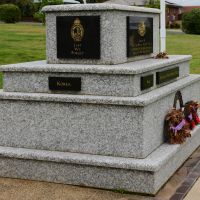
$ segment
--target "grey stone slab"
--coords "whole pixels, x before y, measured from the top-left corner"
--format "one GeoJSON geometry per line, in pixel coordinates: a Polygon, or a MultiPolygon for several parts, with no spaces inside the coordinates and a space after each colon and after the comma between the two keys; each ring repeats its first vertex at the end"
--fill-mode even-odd
{"type": "Polygon", "coordinates": [[[68,63],[91,64],[115,64],[128,62],[132,61],[139,60],[151,57],[159,52],[159,40],[156,39],[159,38],[159,12],[157,9],[139,8],[135,7],[114,5],[103,4],[99,4],[95,5],[94,4],[90,5],[83,5],[69,6],[61,5],[53,7],[50,6],[43,9],[44,12],[46,12],[47,38],[47,62],[56,64],[57,63],[68,63]],[[56,16],[100,16],[100,51],[101,59],[58,59],[57,56],[56,26],[56,16]],[[138,56],[131,58],[127,58],[127,40],[126,42],[127,34],[127,24],[126,17],[128,16],[149,17],[153,18],[153,31],[154,35],[153,40],[153,52],[154,53],[142,56],[138,56]]]}
{"type": "MultiPolygon", "coordinates": [[[[33,72],[23,71],[17,70],[20,72],[11,71],[5,71],[3,76],[4,80],[3,88],[4,92],[8,92],[41,93],[65,93],[79,95],[116,96],[123,96],[132,97],[140,95],[150,91],[161,86],[156,84],[156,72],[164,71],[172,68],[179,67],[179,75],[178,79],[188,76],[189,74],[189,61],[183,62],[168,66],[164,68],[153,70],[140,74],[129,74],[125,75],[121,74],[108,74],[76,73],[72,72],[66,73],[67,72],[59,73],[43,72],[37,71],[33,72]],[[81,91],[76,92],[70,91],[51,91],[49,88],[49,84],[48,77],[76,77],[81,78],[81,91]],[[141,78],[150,74],[154,74],[154,83],[152,87],[145,90],[141,90],[141,78]]],[[[47,63],[46,65],[42,65],[44,68],[49,67],[47,63]]],[[[171,81],[176,81],[176,78],[171,81]]],[[[31,71],[31,67],[28,68],[31,71]]],[[[164,83],[168,84],[169,82],[164,83]]]]}
{"type": "Polygon", "coordinates": [[[0,145],[7,146],[30,148],[54,150],[57,151],[64,151],[104,155],[127,156],[142,156],[142,127],[139,126],[143,113],[143,108],[138,108],[130,109],[130,107],[118,107],[98,105],[61,103],[44,102],[18,101],[1,101],[0,106],[2,114],[0,121],[1,130],[0,134],[1,138],[0,145]],[[11,106],[11,113],[6,107],[11,106]],[[9,113],[5,117],[3,113],[9,113]],[[8,123],[9,125],[9,129],[7,129],[8,123]],[[4,107],[5,103],[8,106],[4,107]]]}
{"type": "Polygon", "coordinates": [[[106,189],[124,190],[126,191],[152,194],[156,194],[161,187],[182,164],[200,144],[200,127],[197,127],[192,133],[192,137],[187,140],[185,144],[181,145],[175,145],[163,144],[155,151],[145,159],[124,158],[107,156],[101,156],[85,154],[79,154],[49,151],[29,149],[20,148],[0,147],[0,176],[6,177],[37,180],[60,183],[77,185],[81,185],[106,189]]]}
{"type": "Polygon", "coordinates": [[[181,90],[185,102],[193,99],[200,100],[200,75],[192,75],[178,81],[162,87],[148,93],[133,98],[127,97],[113,97],[81,95],[68,95],[28,93],[14,93],[0,92],[0,108],[2,115],[0,119],[0,126],[2,130],[0,133],[1,138],[0,145],[7,146],[30,148],[54,150],[59,151],[119,156],[140,158],[144,158],[163,143],[163,125],[165,116],[169,109],[173,106],[174,97],[176,90],[181,90]],[[9,129],[6,127],[5,120],[9,125],[9,129]]]}
{"type": "Polygon", "coordinates": [[[148,59],[116,65],[98,65],[76,64],[47,64],[46,61],[38,61],[22,63],[13,64],[5,65],[1,65],[0,70],[0,71],[5,72],[52,72],[57,73],[55,72],[77,73],[100,74],[113,74],[132,75],[145,73],[154,70],[160,70],[166,67],[173,65],[190,61],[192,57],[189,55],[171,55],[170,54],[169,59],[153,59],[155,58],[148,59]]]}
{"type": "Polygon", "coordinates": [[[83,4],[77,5],[79,4],[73,5],[62,5],[50,6],[46,6],[41,10],[44,12],[52,12],[63,11],[67,11],[71,12],[78,11],[102,10],[112,10],[127,11],[144,12],[156,13],[160,13],[160,10],[158,9],[149,8],[133,6],[122,5],[110,4],[98,4],[94,3],[96,4],[89,4],[85,5],[83,4]]]}
{"type": "Polygon", "coordinates": [[[142,107],[148,105],[157,101],[169,95],[174,93],[178,90],[180,90],[189,86],[195,83],[196,83],[193,92],[194,90],[194,98],[199,96],[199,89],[200,91],[199,85],[200,75],[191,75],[189,76],[181,79],[177,81],[156,89],[147,93],[140,95],[136,97],[125,97],[103,96],[83,95],[61,94],[55,94],[35,93],[31,93],[9,92],[3,92],[1,89],[0,95],[0,99],[9,100],[19,100],[49,102],[77,103],[92,104],[118,105],[142,106],[142,107]]]}
{"type": "MultiPolygon", "coordinates": [[[[65,152],[53,151],[32,149],[20,148],[8,147],[0,146],[0,157],[4,157],[21,159],[25,159],[47,161],[52,162],[73,164],[86,165],[101,167],[113,168],[122,169],[126,169],[142,171],[146,171],[153,172],[158,171],[170,160],[180,151],[186,147],[184,146],[195,146],[199,145],[199,141],[193,138],[199,138],[200,136],[198,136],[200,129],[200,124],[191,132],[192,138],[187,139],[186,143],[180,145],[178,144],[173,145],[164,143],[144,159],[117,157],[99,155],[85,154],[65,152]],[[158,156],[161,155],[163,156],[158,156]]],[[[190,150],[193,151],[194,149],[190,150]]]]}

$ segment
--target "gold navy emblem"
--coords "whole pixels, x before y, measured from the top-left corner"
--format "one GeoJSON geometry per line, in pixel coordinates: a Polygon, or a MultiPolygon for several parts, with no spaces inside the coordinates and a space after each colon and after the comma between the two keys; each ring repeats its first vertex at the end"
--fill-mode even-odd
{"type": "Polygon", "coordinates": [[[81,42],[84,36],[84,29],[79,18],[76,18],[74,21],[74,22],[71,28],[71,36],[75,42],[81,42]]]}
{"type": "Polygon", "coordinates": [[[141,37],[145,37],[144,36],[146,33],[146,29],[145,22],[143,21],[139,23],[138,26],[138,33],[141,37]]]}

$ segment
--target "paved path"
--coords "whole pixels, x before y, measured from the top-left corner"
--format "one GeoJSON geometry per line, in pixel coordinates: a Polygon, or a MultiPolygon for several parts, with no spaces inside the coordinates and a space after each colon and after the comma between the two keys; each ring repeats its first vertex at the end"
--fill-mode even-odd
{"type": "Polygon", "coordinates": [[[180,29],[167,29],[168,34],[169,33],[178,34],[186,34],[180,29]]]}
{"type": "MultiPolygon", "coordinates": [[[[24,180],[13,179],[7,178],[0,178],[0,200],[170,200],[181,200],[183,195],[185,196],[186,194],[185,186],[183,185],[186,181],[188,183],[188,177],[195,174],[195,176],[198,168],[200,172],[200,148],[195,151],[195,152],[184,164],[171,178],[168,182],[160,191],[155,197],[148,196],[144,196],[132,194],[123,194],[118,192],[89,188],[59,184],[43,182],[24,180]]],[[[194,198],[200,199],[200,178],[192,188],[185,200],[197,200],[194,198]]],[[[194,185],[194,182],[190,183],[194,185]]]]}
{"type": "Polygon", "coordinates": [[[187,195],[184,200],[199,200],[200,198],[200,177],[198,180],[190,191],[187,195]]]}

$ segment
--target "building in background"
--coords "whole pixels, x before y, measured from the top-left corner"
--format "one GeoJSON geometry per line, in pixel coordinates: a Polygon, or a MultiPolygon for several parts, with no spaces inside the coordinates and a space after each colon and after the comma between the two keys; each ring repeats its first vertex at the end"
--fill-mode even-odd
{"type": "Polygon", "coordinates": [[[166,0],[166,3],[168,7],[175,5],[174,6],[174,7],[179,6],[181,14],[182,13],[189,12],[193,9],[198,8],[200,8],[200,0],[166,0]]]}
{"type": "Polygon", "coordinates": [[[182,15],[187,12],[189,12],[193,9],[198,8],[200,8],[200,0],[166,0],[166,23],[168,27],[173,27],[171,26],[177,25],[182,18],[182,15]]]}
{"type": "Polygon", "coordinates": [[[170,2],[171,1],[166,1],[166,22],[167,26],[171,27],[172,26],[174,22],[181,20],[182,14],[182,12],[183,6],[179,4],[173,3],[173,0],[170,2]]]}

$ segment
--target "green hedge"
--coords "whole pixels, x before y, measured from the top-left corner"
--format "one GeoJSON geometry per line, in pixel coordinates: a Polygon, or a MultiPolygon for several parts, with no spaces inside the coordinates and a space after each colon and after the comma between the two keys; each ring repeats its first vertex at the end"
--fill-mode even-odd
{"type": "Polygon", "coordinates": [[[16,0],[0,0],[0,4],[15,4],[16,2],[16,0]]]}
{"type": "Polygon", "coordinates": [[[41,11],[44,6],[51,5],[58,5],[63,4],[63,0],[42,0],[39,6],[39,11],[34,14],[34,19],[35,19],[40,22],[45,23],[45,14],[42,12],[41,11]]]}
{"type": "Polygon", "coordinates": [[[199,8],[195,8],[197,9],[194,9],[190,12],[189,13],[185,13],[182,18],[182,29],[185,33],[192,34],[200,34],[200,10],[199,8]]]}
{"type": "Polygon", "coordinates": [[[145,7],[152,8],[160,9],[160,0],[148,0],[150,1],[146,1],[145,7]]]}
{"type": "Polygon", "coordinates": [[[28,17],[33,16],[34,12],[35,12],[35,8],[32,0],[16,0],[15,6],[16,5],[20,8],[22,16],[23,17],[28,17]]]}
{"type": "Polygon", "coordinates": [[[13,23],[18,22],[21,18],[21,12],[18,6],[17,6],[13,4],[2,4],[4,5],[0,5],[0,20],[7,23],[13,23]]]}

